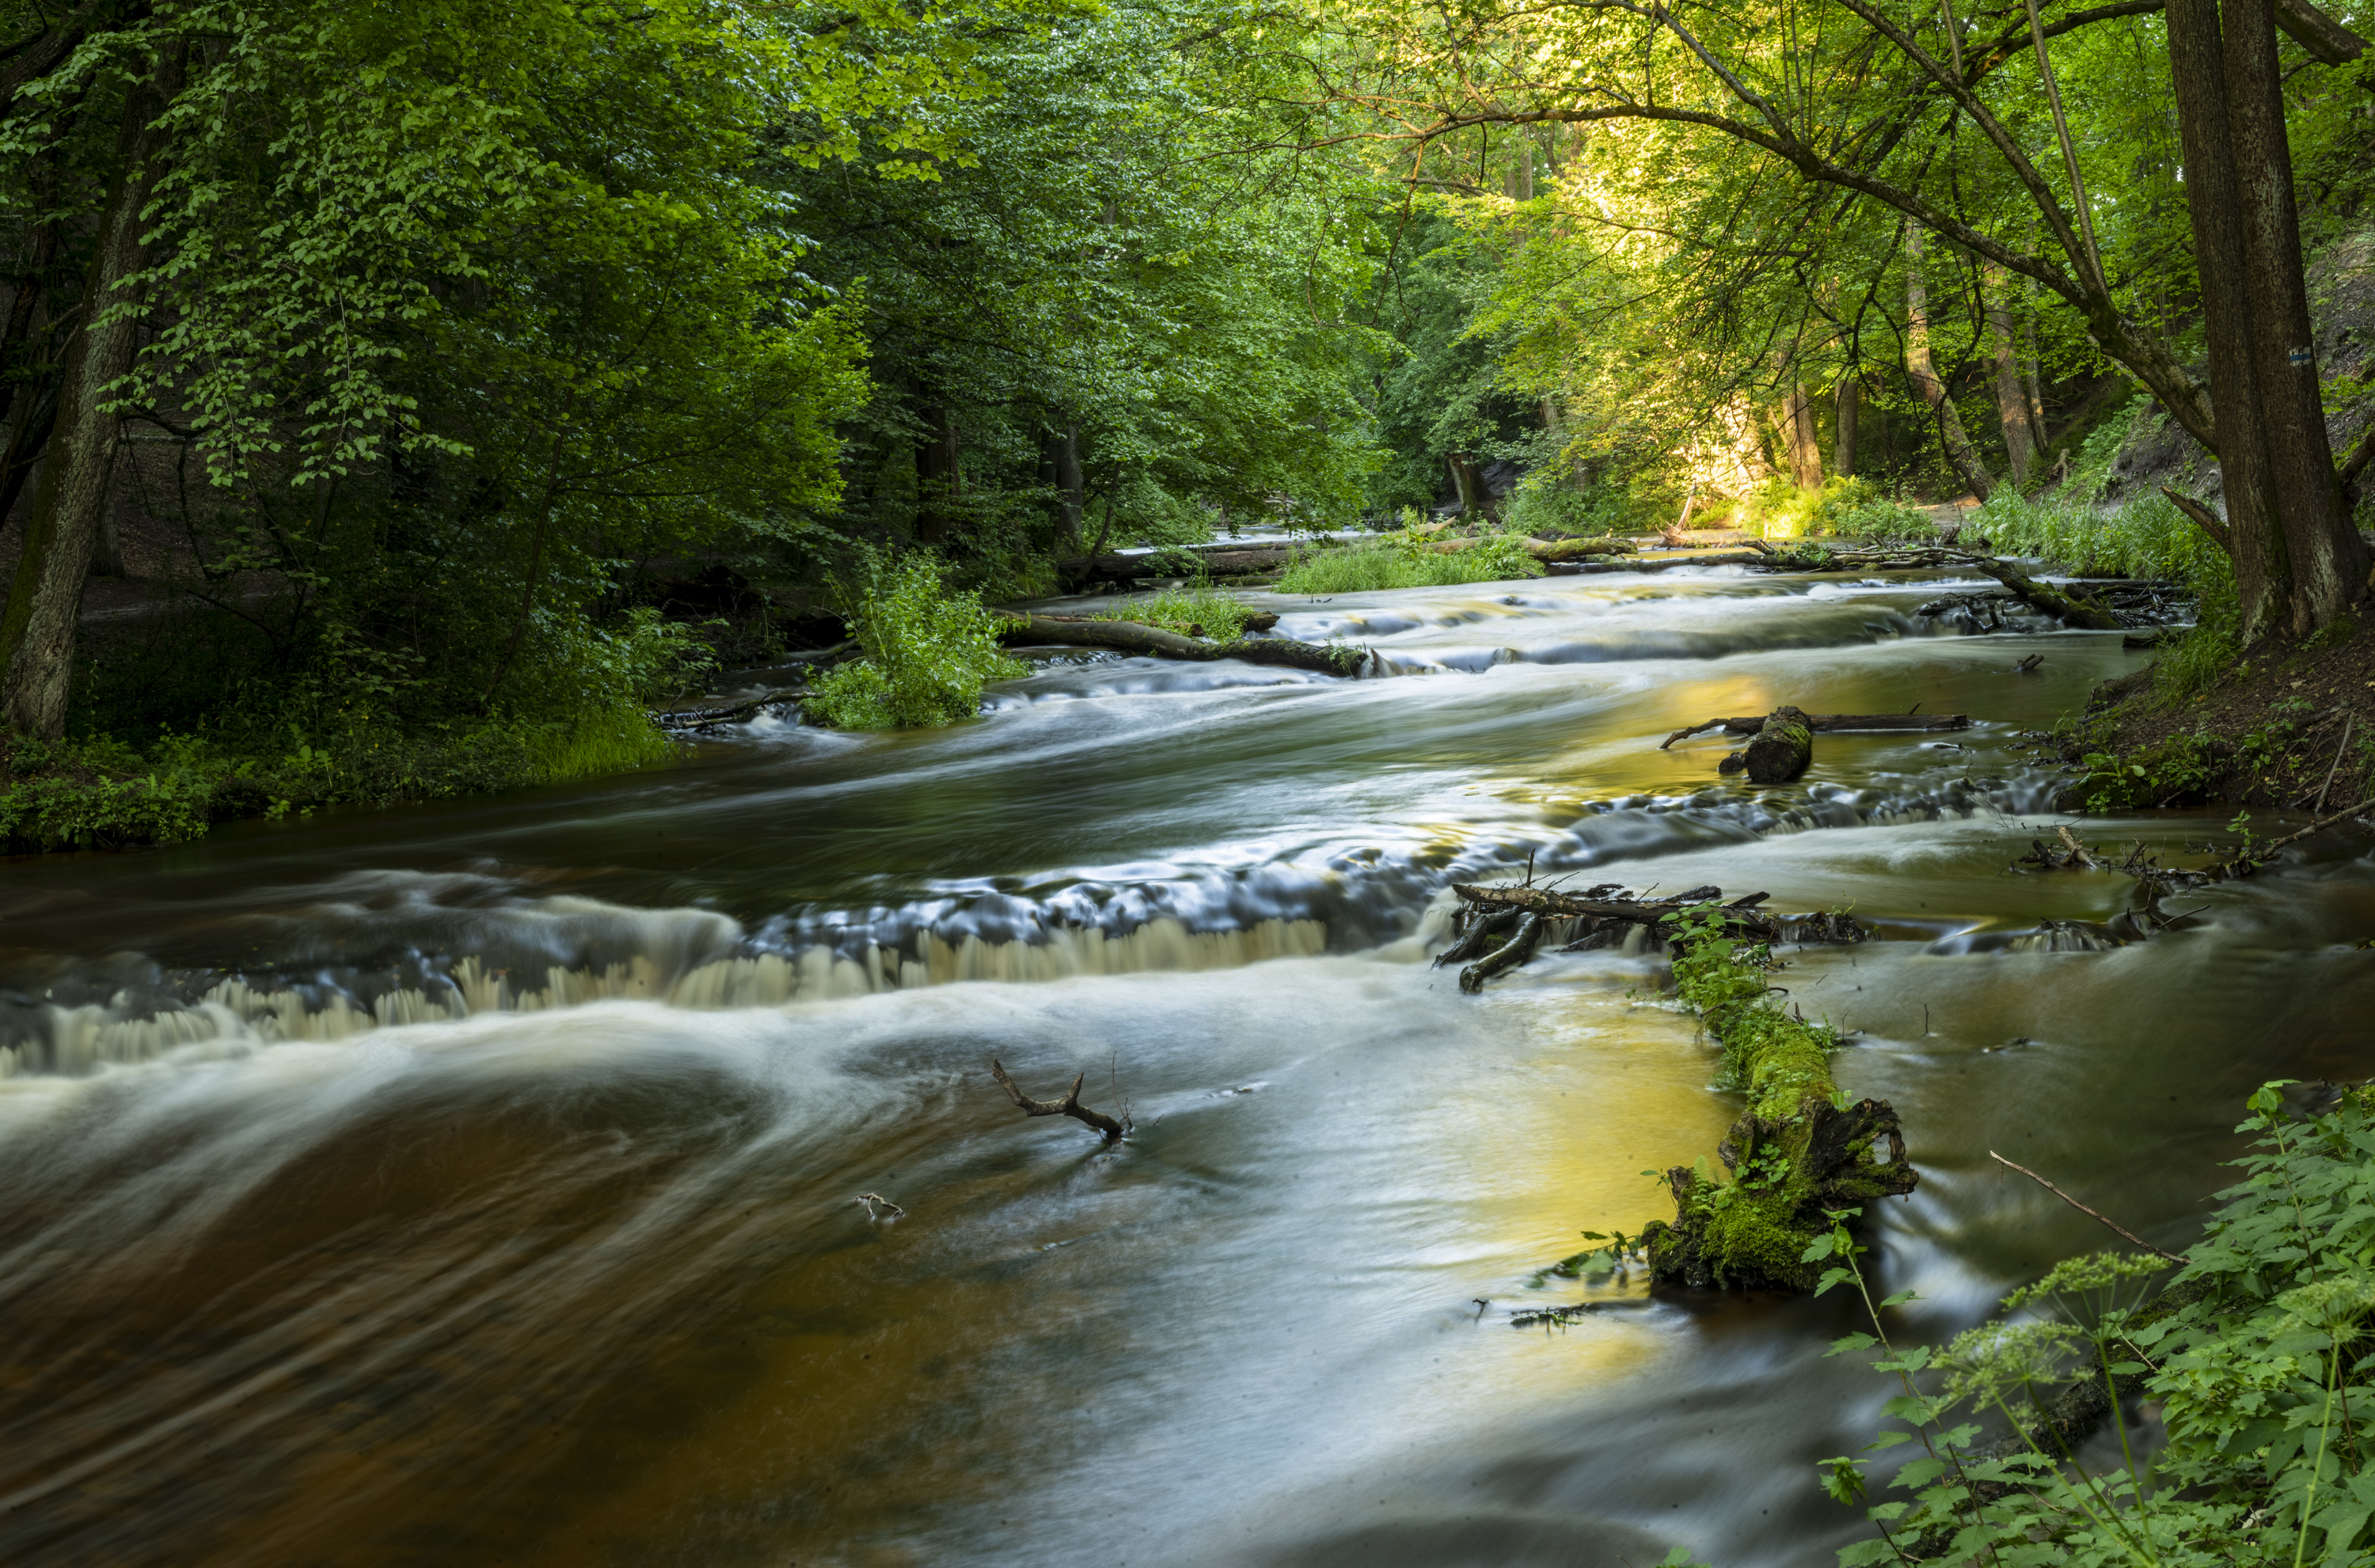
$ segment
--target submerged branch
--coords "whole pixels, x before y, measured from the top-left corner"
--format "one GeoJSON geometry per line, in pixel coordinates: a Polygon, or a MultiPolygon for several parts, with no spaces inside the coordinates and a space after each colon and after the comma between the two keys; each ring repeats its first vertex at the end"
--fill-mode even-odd
{"type": "Polygon", "coordinates": [[[1076,1118],[1100,1132],[1107,1143],[1120,1141],[1128,1130],[1127,1124],[1081,1104],[1080,1096],[1086,1074],[1078,1075],[1062,1101],[1039,1101],[1024,1096],[998,1060],[992,1058],[992,1075],[1014,1102],[1029,1117],[1061,1115],[1076,1118]]]}

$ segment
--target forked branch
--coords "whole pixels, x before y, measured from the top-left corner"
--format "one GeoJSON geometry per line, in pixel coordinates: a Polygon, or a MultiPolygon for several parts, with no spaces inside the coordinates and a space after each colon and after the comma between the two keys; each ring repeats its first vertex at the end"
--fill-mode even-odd
{"type": "Polygon", "coordinates": [[[999,1062],[993,1057],[992,1075],[1014,1102],[1028,1116],[1067,1115],[1081,1121],[1100,1132],[1107,1143],[1119,1141],[1128,1130],[1127,1124],[1081,1104],[1080,1097],[1086,1073],[1079,1075],[1062,1101],[1036,1101],[1023,1094],[999,1062]]]}

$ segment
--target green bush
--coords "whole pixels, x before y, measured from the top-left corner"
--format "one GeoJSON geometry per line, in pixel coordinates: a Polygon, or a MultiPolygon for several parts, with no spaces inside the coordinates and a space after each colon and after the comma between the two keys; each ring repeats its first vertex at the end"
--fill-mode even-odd
{"type": "MultiPolygon", "coordinates": [[[[2026,1565],[2361,1565],[2375,1544],[2375,1444],[2357,1426],[2375,1406],[2366,1338],[2375,1309],[2375,1128],[2359,1091],[2315,1119],[2297,1119],[2276,1082],[2251,1095],[2243,1181],[2221,1194],[2222,1206],[2168,1284],[2155,1294],[2147,1282],[2172,1267],[2161,1258],[2104,1255],[2066,1261],[2004,1302],[2004,1316],[1939,1348],[1889,1346],[1880,1310],[1911,1298],[1864,1299],[1875,1332],[1839,1339],[1832,1353],[1882,1350],[1873,1364],[1904,1390],[1886,1409],[1912,1430],[1885,1432],[1866,1452],[1915,1442],[1926,1449],[1897,1470],[1893,1485],[1908,1496],[1866,1509],[1883,1534],[1840,1551],[1846,1565],[1901,1562],[1917,1541],[1929,1560],[2026,1565]],[[2101,1382],[2119,1455],[2104,1466],[2078,1467],[2038,1421],[2039,1409],[2067,1377],[2101,1382]],[[2128,1424],[2129,1397],[2160,1404],[2167,1441],[2150,1454],[2128,1424]],[[2008,1444],[1982,1445],[1980,1421],[2004,1422],[2018,1435],[2008,1444]]],[[[1855,1242],[1838,1230],[1809,1248],[1809,1257],[1835,1261],[1820,1287],[1864,1286],[1855,1242]]],[[[1821,1467],[1829,1491],[1841,1503],[1867,1502],[1863,1461],[1844,1456],[1821,1467]]]]}
{"type": "Polygon", "coordinates": [[[842,584],[843,611],[865,656],[827,672],[805,704],[806,714],[818,722],[850,730],[941,725],[978,713],[983,686],[989,680],[1019,678],[1029,668],[1005,654],[998,644],[997,619],[972,593],[947,589],[933,558],[919,551],[896,560],[868,555],[860,561],[857,582],[842,584]]]}
{"type": "Polygon", "coordinates": [[[1786,477],[1777,477],[1741,501],[1732,519],[1738,527],[1757,529],[1768,539],[1827,536],[1867,538],[1896,538],[1931,535],[1932,522],[1920,511],[1889,497],[1867,478],[1833,477],[1818,489],[1802,489],[1786,477]]]}

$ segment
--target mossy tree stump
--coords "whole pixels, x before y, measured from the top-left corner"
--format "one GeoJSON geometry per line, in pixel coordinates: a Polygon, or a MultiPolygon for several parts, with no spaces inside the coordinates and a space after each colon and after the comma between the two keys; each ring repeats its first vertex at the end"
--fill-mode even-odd
{"type": "Polygon", "coordinates": [[[1717,1180],[1704,1161],[1665,1173],[1678,1210],[1674,1222],[1651,1222],[1641,1238],[1656,1280],[1698,1287],[1757,1287],[1798,1291],[1813,1288],[1820,1266],[1802,1261],[1807,1245],[1831,1227],[1826,1211],[1859,1210],[1873,1198],[1911,1192],[1918,1179],[1906,1159],[1899,1120],[1887,1103],[1869,1099],[1850,1103],[1831,1079],[1827,1060],[1838,1039],[1830,1030],[1783,1011],[1765,978],[1775,963],[1769,948],[1722,937],[1707,909],[1679,935],[1675,970],[1678,991],[1724,1048],[1723,1083],[1747,1091],[1748,1104],[1717,1149],[1730,1180],[1717,1180]]]}
{"type": "Polygon", "coordinates": [[[1803,774],[1811,763],[1813,729],[1808,715],[1795,706],[1784,706],[1772,712],[1743,753],[1750,784],[1771,784],[1790,783],[1803,774]]]}

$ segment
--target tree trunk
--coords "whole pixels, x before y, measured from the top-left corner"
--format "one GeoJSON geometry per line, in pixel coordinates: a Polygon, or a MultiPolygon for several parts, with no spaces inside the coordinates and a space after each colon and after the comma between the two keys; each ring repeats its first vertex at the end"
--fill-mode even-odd
{"type": "Polygon", "coordinates": [[[1050,437],[1051,456],[1058,492],[1058,544],[1060,554],[1075,554],[1081,549],[1082,523],[1085,508],[1083,477],[1079,457],[1078,423],[1069,421],[1062,432],[1050,437]]]}
{"type": "Polygon", "coordinates": [[[1956,409],[1934,367],[1931,349],[1926,283],[1921,271],[1925,254],[1924,230],[1909,218],[1903,225],[1907,260],[1908,319],[1908,372],[1916,392],[1932,409],[1948,462],[1979,501],[1985,502],[1992,492],[1992,482],[1965,430],[1956,409]]]}
{"type": "Polygon", "coordinates": [[[2204,303],[2208,376],[2215,412],[2215,441],[2244,642],[2251,641],[2290,604],[2292,584],[2285,538],[2274,501],[2249,309],[2241,301],[2250,289],[2226,104],[2224,54],[2216,0],[2168,0],[2166,14],[2195,259],[2204,303]]]}
{"type": "Polygon", "coordinates": [[[1804,384],[1794,383],[1783,405],[1782,427],[1794,482],[1799,489],[1819,489],[1823,483],[1823,471],[1812,400],[1804,384]]]}
{"type": "Polygon", "coordinates": [[[2270,489],[2277,504],[2293,580],[2288,625],[2297,635],[2323,627],[2341,616],[2366,583],[2367,554],[2344,509],[2323,414],[2307,296],[2271,0],[2222,0],[2227,108],[2248,287],[2238,298],[2252,309],[2253,352],[2270,464],[2270,489]]]}
{"type": "Polygon", "coordinates": [[[954,521],[953,502],[961,489],[960,466],[961,449],[952,410],[943,399],[935,398],[922,412],[927,433],[917,447],[918,500],[915,536],[928,546],[944,542],[954,521]]]}
{"type": "Polygon", "coordinates": [[[1991,265],[1982,269],[1982,290],[1993,352],[1994,379],[2002,431],[2006,445],[2011,479],[2015,489],[2026,489],[2035,454],[2027,402],[2027,393],[2018,359],[2004,271],[2001,266],[1991,265]]]}
{"type": "Polygon", "coordinates": [[[2021,316],[2022,352],[2021,361],[2031,434],[2032,452],[2042,454],[2050,444],[2042,392],[2041,371],[2037,337],[2036,280],[2025,277],[2022,280],[2023,306],[2021,316]]]}
{"type": "Polygon", "coordinates": [[[1471,456],[1464,453],[1455,453],[1448,455],[1449,468],[1463,515],[1473,513],[1498,521],[1490,491],[1471,456]]]}
{"type": "Polygon", "coordinates": [[[145,265],[141,215],[164,153],[164,135],[154,122],[182,87],[188,45],[173,42],[162,53],[153,77],[128,93],[119,147],[119,173],[101,213],[96,246],[60,391],[57,421],[0,633],[0,660],[5,660],[5,688],[0,690],[0,716],[17,732],[46,740],[62,737],[70,690],[77,628],[88,570],[100,537],[121,420],[101,409],[104,389],[132,368],[139,325],[133,312],[110,310],[126,303],[119,285],[145,265]]]}
{"type": "Polygon", "coordinates": [[[1835,430],[1832,467],[1837,476],[1843,478],[1851,477],[1855,474],[1857,429],[1861,408],[1861,391],[1859,379],[1852,372],[1839,380],[1835,395],[1835,430]]]}

